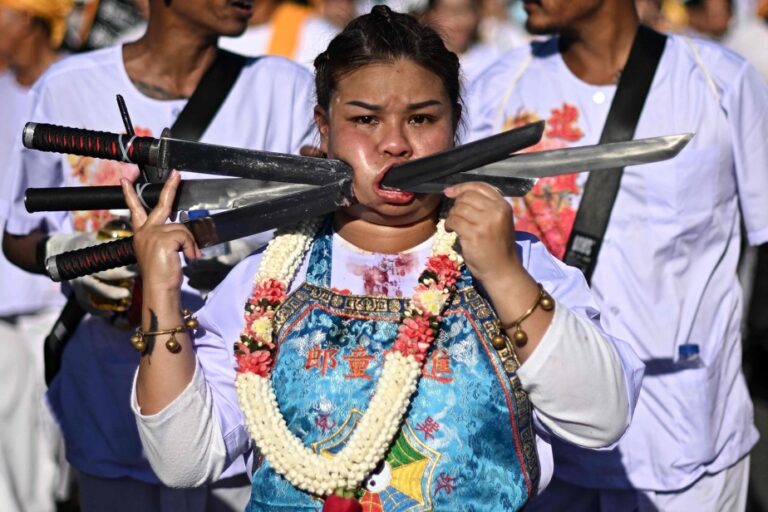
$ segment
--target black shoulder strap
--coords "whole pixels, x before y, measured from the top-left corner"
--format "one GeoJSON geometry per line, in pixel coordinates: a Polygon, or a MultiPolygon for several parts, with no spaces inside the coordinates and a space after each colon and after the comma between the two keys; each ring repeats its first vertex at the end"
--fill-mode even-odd
{"type": "Polygon", "coordinates": [[[171,128],[172,137],[193,141],[199,141],[227,97],[243,68],[246,61],[246,57],[220,49],[213,63],[204,74],[185,107],[179,115],[171,128]]]}
{"type": "MultiPolygon", "coordinates": [[[[626,141],[632,139],[666,42],[666,36],[642,25],[637,32],[626,64],[622,72],[599,143],[626,141]]],[[[589,174],[566,249],[564,260],[568,265],[580,268],[590,283],[596,265],[597,259],[616,197],[618,193],[623,172],[623,167],[609,172],[589,174]]]]}

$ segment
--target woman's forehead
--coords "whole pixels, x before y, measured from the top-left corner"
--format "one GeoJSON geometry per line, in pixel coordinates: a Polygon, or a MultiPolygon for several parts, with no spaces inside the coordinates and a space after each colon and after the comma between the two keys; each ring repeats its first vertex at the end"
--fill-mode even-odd
{"type": "Polygon", "coordinates": [[[366,65],[346,74],[338,81],[336,90],[332,100],[333,104],[346,104],[352,102],[363,102],[369,104],[375,104],[384,106],[388,104],[419,104],[435,100],[441,103],[448,103],[448,98],[441,77],[408,59],[398,59],[393,61],[370,64],[366,65]]]}

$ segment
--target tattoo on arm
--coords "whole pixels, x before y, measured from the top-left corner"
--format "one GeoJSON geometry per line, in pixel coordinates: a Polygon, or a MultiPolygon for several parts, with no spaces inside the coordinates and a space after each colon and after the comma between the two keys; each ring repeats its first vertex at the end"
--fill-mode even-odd
{"type": "MultiPolygon", "coordinates": [[[[155,345],[156,339],[156,335],[146,336],[146,347],[142,355],[149,357],[152,353],[155,345]]],[[[159,323],[156,315],[153,310],[150,309],[150,322],[148,331],[153,332],[157,331],[159,323]]]]}

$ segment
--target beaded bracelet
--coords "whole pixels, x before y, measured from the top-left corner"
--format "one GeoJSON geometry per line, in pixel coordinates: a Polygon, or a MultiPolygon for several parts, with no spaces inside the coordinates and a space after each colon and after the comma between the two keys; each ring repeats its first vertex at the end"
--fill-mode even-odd
{"type": "Polygon", "coordinates": [[[535,301],[529,309],[518,318],[506,326],[502,325],[502,329],[506,330],[514,328],[513,340],[518,348],[524,347],[527,343],[528,339],[528,335],[522,328],[521,324],[525,320],[540,306],[545,311],[551,311],[556,306],[552,298],[539,282],[537,283],[539,290],[535,301]]]}
{"type": "Polygon", "coordinates": [[[169,329],[154,331],[144,332],[140,326],[130,339],[132,346],[138,351],[143,354],[147,347],[146,337],[170,334],[170,338],[166,341],[165,345],[168,351],[174,354],[181,352],[181,345],[176,339],[176,334],[187,331],[195,330],[199,325],[197,319],[193,317],[188,309],[184,309],[182,312],[184,322],[182,325],[169,329]]]}

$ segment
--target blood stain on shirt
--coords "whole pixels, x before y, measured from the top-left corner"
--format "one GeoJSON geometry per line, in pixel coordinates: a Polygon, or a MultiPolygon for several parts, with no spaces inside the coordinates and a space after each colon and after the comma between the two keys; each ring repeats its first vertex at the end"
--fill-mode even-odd
{"type": "Polygon", "coordinates": [[[385,255],[372,264],[347,263],[349,272],[362,278],[365,295],[379,296],[404,297],[401,284],[403,277],[416,270],[417,258],[415,254],[398,254],[396,255],[385,255]]]}

